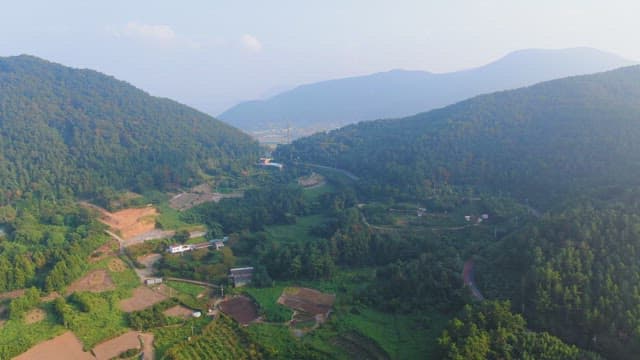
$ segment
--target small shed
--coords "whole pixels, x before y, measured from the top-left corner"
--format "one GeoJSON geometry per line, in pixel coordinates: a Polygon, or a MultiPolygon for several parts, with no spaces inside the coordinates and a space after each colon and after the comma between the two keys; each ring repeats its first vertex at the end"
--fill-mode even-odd
{"type": "Polygon", "coordinates": [[[244,267],[240,268],[231,268],[230,271],[229,278],[233,281],[234,287],[240,287],[245,285],[250,282],[251,282],[254,269],[253,267],[244,267]]]}
{"type": "Polygon", "coordinates": [[[154,285],[162,284],[163,280],[162,278],[146,278],[144,281],[145,285],[149,286],[154,285]]]}
{"type": "Polygon", "coordinates": [[[166,250],[170,253],[173,254],[180,253],[184,253],[182,252],[193,250],[193,246],[192,245],[180,244],[176,244],[169,246],[170,247],[166,250]]]}

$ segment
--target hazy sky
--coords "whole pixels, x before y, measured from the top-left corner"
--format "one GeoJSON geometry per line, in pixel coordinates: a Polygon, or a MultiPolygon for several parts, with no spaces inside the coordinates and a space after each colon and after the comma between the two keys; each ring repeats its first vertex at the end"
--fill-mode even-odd
{"type": "Polygon", "coordinates": [[[639,1],[539,0],[481,0],[351,1],[347,0],[299,1],[131,0],[123,1],[59,0],[35,1],[4,1],[0,15],[0,56],[28,53],[70,66],[92,68],[129,82],[155,95],[169,97],[215,115],[241,100],[256,98],[279,89],[303,83],[401,68],[445,72],[482,65],[515,50],[527,48],[557,48],[587,46],[613,52],[634,60],[640,59],[640,47],[638,43],[640,5],[639,1]]]}

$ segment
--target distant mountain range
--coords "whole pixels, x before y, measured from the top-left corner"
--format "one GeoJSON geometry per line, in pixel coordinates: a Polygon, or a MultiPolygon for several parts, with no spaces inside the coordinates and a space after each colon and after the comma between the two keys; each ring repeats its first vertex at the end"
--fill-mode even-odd
{"type": "Polygon", "coordinates": [[[217,116],[230,124],[246,131],[257,131],[269,129],[281,129],[286,127],[322,130],[335,128],[360,121],[402,117],[449,105],[476,95],[521,87],[544,81],[575,75],[595,73],[629,65],[635,63],[613,54],[589,48],[572,48],[559,50],[545,50],[533,49],[514,52],[490,64],[473,69],[449,73],[437,74],[421,71],[394,70],[365,76],[346,78],[303,85],[264,100],[243,102],[217,116]]]}
{"type": "Polygon", "coordinates": [[[142,191],[153,189],[164,189],[196,182],[212,176],[240,171],[254,163],[259,153],[258,143],[242,132],[209,116],[171,100],[154,97],[124,82],[95,71],[70,68],[34,57],[22,56],[0,58],[0,183],[3,191],[0,195],[0,203],[27,191],[38,192],[44,194],[73,192],[80,195],[89,195],[104,187],[142,191]]]}

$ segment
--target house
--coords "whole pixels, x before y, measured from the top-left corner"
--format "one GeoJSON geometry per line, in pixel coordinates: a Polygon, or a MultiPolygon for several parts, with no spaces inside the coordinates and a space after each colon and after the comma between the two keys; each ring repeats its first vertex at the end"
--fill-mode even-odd
{"type": "Polygon", "coordinates": [[[487,214],[482,214],[481,217],[484,221],[485,220],[489,219],[489,215],[487,214]]]}
{"type": "Polygon", "coordinates": [[[144,281],[145,285],[149,286],[154,285],[162,284],[163,280],[162,278],[146,278],[144,281]]]}
{"type": "Polygon", "coordinates": [[[175,245],[170,245],[167,251],[172,254],[181,253],[193,250],[193,246],[192,245],[182,244],[173,244],[175,245]]]}
{"type": "Polygon", "coordinates": [[[233,281],[234,287],[240,287],[245,285],[251,281],[254,269],[253,267],[244,267],[242,268],[231,268],[230,271],[229,278],[233,281]]]}
{"type": "Polygon", "coordinates": [[[219,250],[224,247],[224,243],[221,241],[214,241],[213,244],[216,250],[219,250]]]}
{"type": "Polygon", "coordinates": [[[470,215],[466,215],[465,217],[464,215],[465,221],[469,222],[470,220],[471,222],[471,217],[470,215]]]}
{"type": "Polygon", "coordinates": [[[272,162],[272,159],[270,158],[261,158],[258,164],[260,166],[268,166],[275,167],[279,169],[283,169],[283,165],[279,163],[272,162]]]}

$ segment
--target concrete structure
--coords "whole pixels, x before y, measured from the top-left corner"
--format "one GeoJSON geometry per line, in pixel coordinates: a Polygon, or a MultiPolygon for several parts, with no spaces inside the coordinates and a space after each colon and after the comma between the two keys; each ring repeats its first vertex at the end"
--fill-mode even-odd
{"type": "Polygon", "coordinates": [[[241,268],[234,268],[230,269],[229,277],[233,282],[235,287],[240,287],[245,285],[250,282],[251,282],[254,269],[253,267],[245,267],[241,268]]]}
{"type": "Polygon", "coordinates": [[[170,245],[167,251],[172,254],[181,253],[188,251],[190,251],[194,249],[193,245],[181,244],[173,244],[175,245],[170,245]]]}
{"type": "Polygon", "coordinates": [[[163,279],[161,278],[148,278],[144,280],[145,285],[149,286],[153,285],[157,285],[162,283],[163,281],[163,279]]]}

